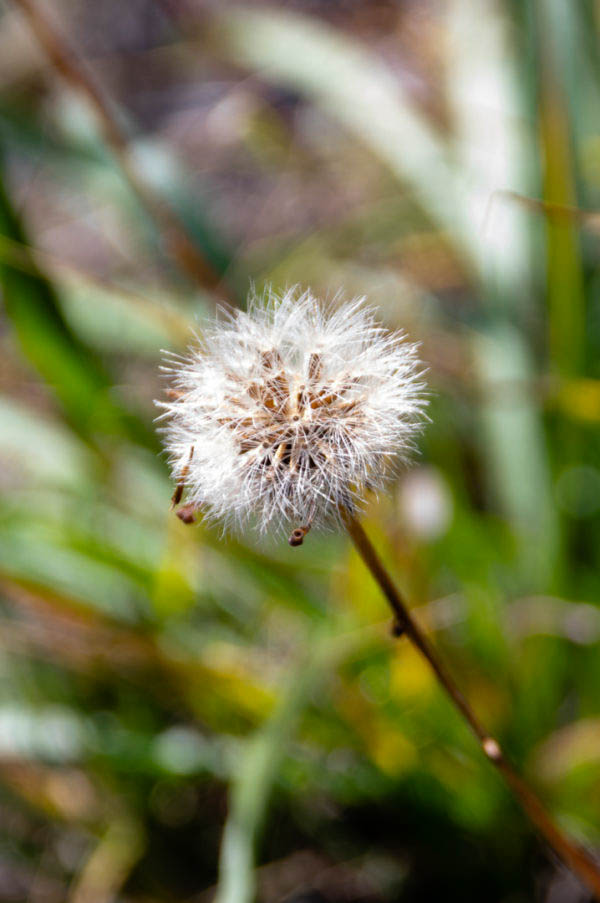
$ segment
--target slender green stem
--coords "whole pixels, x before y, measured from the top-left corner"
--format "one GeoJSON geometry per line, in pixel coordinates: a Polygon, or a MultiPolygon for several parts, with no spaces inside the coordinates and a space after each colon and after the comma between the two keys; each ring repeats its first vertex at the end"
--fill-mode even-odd
{"type": "Polygon", "coordinates": [[[531,822],[559,856],[600,899],[600,867],[586,850],[578,846],[562,832],[535,794],[516,771],[504,754],[497,740],[488,733],[456,684],[432,644],[413,618],[408,608],[360,523],[350,512],[344,509],[341,513],[346,528],[358,552],[388,601],[395,618],[395,635],[405,634],[427,661],[444,689],[479,741],[484,754],[500,772],[531,822]]]}
{"type": "Polygon", "coordinates": [[[278,705],[273,714],[246,744],[233,773],[230,794],[230,810],[224,831],[220,854],[219,883],[214,903],[250,903],[256,896],[255,875],[255,849],[267,811],[269,797],[288,743],[309,696],[329,666],[333,649],[330,632],[319,628],[311,636],[306,649],[282,690],[278,705]]]}

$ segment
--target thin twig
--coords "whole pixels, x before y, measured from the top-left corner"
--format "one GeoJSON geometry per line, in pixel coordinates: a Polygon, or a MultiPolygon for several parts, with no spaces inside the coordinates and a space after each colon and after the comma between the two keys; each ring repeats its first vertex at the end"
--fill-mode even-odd
{"type": "Polygon", "coordinates": [[[118,122],[111,105],[98,85],[64,38],[48,21],[38,8],[35,0],[14,0],[27,19],[32,31],[55,67],[69,84],[85,96],[96,114],[104,139],[112,150],[129,184],[160,229],[166,248],[180,266],[197,284],[218,294],[222,300],[229,301],[220,276],[201,253],[190,237],[184,225],[168,205],[162,200],[139,174],[130,157],[128,141],[118,122]]]}
{"type": "Polygon", "coordinates": [[[440,683],[477,738],[486,757],[494,764],[510,787],[525,813],[553,849],[593,892],[600,900],[600,867],[586,850],[578,846],[560,830],[535,794],[506,758],[497,740],[487,732],[440,659],[437,652],[412,616],[408,608],[360,523],[349,511],[343,509],[341,513],[346,527],[358,552],[383,592],[394,614],[396,635],[405,634],[428,662],[440,683]]]}

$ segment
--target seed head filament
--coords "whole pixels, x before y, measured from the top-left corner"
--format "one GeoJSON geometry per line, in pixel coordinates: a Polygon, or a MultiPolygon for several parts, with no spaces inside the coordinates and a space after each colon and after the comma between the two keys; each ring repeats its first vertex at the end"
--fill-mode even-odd
{"type": "Polygon", "coordinates": [[[232,312],[206,324],[199,345],[191,350],[188,358],[178,358],[168,370],[174,378],[164,408],[166,444],[174,474],[179,481],[178,501],[185,485],[187,503],[199,506],[204,516],[243,528],[255,517],[261,531],[273,524],[285,529],[306,530],[340,520],[340,506],[351,509],[362,502],[367,486],[379,489],[388,477],[390,460],[402,460],[412,448],[412,439],[421,429],[424,405],[415,346],[378,325],[373,314],[360,300],[323,307],[310,292],[291,290],[284,295],[251,299],[248,310],[232,312]]]}
{"type": "Polygon", "coordinates": [[[244,396],[242,380],[233,374],[230,398],[232,411],[224,422],[231,431],[241,460],[240,466],[252,477],[258,477],[262,483],[273,482],[286,489],[289,477],[299,474],[310,483],[310,475],[324,470],[332,460],[340,443],[340,430],[357,428],[360,416],[360,397],[356,395],[356,379],[348,373],[341,379],[330,380],[324,376],[321,355],[315,351],[308,356],[306,371],[288,372],[277,349],[270,349],[260,354],[260,372],[248,385],[244,396]]]}

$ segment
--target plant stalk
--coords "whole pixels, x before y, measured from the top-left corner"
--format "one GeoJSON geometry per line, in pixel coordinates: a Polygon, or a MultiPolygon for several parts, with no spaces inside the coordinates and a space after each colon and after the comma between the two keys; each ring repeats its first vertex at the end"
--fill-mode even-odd
{"type": "Polygon", "coordinates": [[[347,509],[342,509],[341,516],[348,532],[359,554],[388,601],[395,618],[394,633],[397,637],[405,634],[426,660],[440,683],[477,738],[484,753],[501,774],[529,819],[553,850],[593,892],[596,898],[600,901],[600,866],[588,851],[579,846],[562,832],[538,798],[508,760],[496,739],[487,732],[447,669],[432,644],[413,618],[405,602],[360,523],[347,509]]]}
{"type": "Polygon", "coordinates": [[[224,302],[231,302],[220,276],[202,254],[193,241],[183,223],[171,208],[153,189],[139,173],[130,156],[128,139],[121,126],[109,100],[64,38],[53,26],[39,8],[36,0],[13,0],[26,18],[30,28],[55,68],[70,85],[87,99],[89,106],[94,110],[103,138],[112,151],[127,181],[158,227],[168,252],[195,283],[219,296],[224,302]]]}

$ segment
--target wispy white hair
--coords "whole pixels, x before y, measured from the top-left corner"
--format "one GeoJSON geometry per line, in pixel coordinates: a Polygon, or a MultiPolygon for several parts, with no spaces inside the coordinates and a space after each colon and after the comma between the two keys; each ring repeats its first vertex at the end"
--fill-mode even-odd
{"type": "Polygon", "coordinates": [[[163,409],[165,443],[174,477],[185,485],[187,501],[226,526],[242,528],[253,520],[262,532],[271,526],[325,525],[337,519],[342,506],[352,510],[363,501],[367,489],[380,489],[396,463],[407,459],[423,423],[426,403],[417,346],[407,341],[403,332],[387,333],[361,299],[323,305],[310,293],[294,287],[280,296],[271,291],[250,298],[247,312],[222,312],[203,326],[201,337],[185,358],[172,357],[164,369],[171,375],[171,401],[158,403],[163,409]]]}

